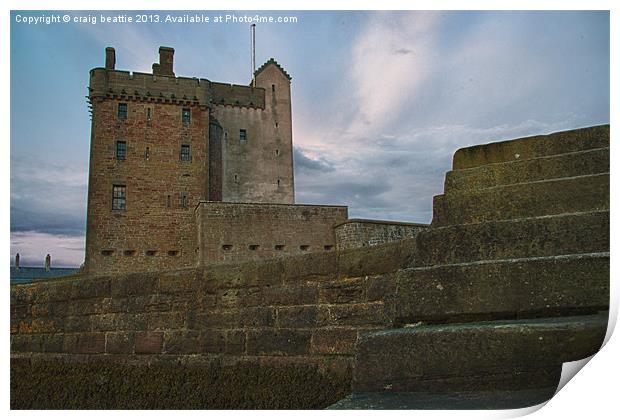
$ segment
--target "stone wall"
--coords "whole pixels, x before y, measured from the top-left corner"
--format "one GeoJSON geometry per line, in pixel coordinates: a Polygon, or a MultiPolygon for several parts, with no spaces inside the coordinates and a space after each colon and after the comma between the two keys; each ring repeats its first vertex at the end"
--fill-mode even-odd
{"type": "Polygon", "coordinates": [[[411,261],[414,244],[409,240],[368,249],[314,254],[239,264],[221,264],[202,269],[190,269],[168,272],[73,278],[11,286],[11,351],[13,357],[43,358],[48,357],[82,361],[105,358],[119,362],[148,362],[191,357],[193,361],[224,357],[232,362],[243,360],[289,360],[315,364],[347,373],[352,359],[354,344],[361,333],[390,326],[391,322],[384,298],[394,290],[393,272],[411,261]]]}
{"type": "Polygon", "coordinates": [[[350,219],[336,226],[334,230],[336,238],[337,248],[341,250],[346,249],[366,247],[415,237],[417,233],[429,227],[429,225],[413,223],[393,222],[389,221],[358,219],[350,219]]]}
{"type": "Polygon", "coordinates": [[[229,203],[203,202],[196,208],[196,223],[198,230],[199,264],[210,264],[216,262],[254,260],[323,251],[334,251],[336,247],[333,226],[347,219],[347,208],[340,206],[327,206],[229,203]]]}
{"type": "Polygon", "coordinates": [[[189,267],[195,263],[195,230],[193,226],[193,209],[205,195],[208,154],[207,146],[209,113],[198,106],[188,106],[191,120],[188,125],[182,122],[181,111],[184,106],[117,99],[109,99],[93,102],[92,136],[89,175],[88,210],[85,269],[98,273],[157,270],[173,267],[189,267]],[[125,186],[125,209],[116,210],[112,207],[114,185],[125,186]],[[125,143],[125,154],[123,160],[117,157],[117,144],[120,140],[125,143]],[[180,156],[182,144],[189,146],[190,159],[184,162],[180,156]],[[118,104],[127,104],[127,119],[118,118],[118,104]]]}

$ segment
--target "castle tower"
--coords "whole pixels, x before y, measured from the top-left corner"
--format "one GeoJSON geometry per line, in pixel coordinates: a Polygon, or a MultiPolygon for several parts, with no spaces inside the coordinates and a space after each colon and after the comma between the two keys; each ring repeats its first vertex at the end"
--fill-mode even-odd
{"type": "Polygon", "coordinates": [[[115,49],[107,47],[105,66],[90,70],[89,100],[92,116],[85,271],[97,273],[154,270],[195,266],[197,259],[197,229],[194,212],[199,201],[294,204],[294,193],[290,77],[272,58],[256,72],[256,87],[212,82],[206,79],[177,77],[174,71],[174,49],[160,46],[158,63],[153,64],[153,74],[117,70],[115,49]]]}

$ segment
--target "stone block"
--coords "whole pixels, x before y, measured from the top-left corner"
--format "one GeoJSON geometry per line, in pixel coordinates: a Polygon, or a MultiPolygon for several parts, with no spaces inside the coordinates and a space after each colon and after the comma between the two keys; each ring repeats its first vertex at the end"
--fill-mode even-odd
{"type": "Polygon", "coordinates": [[[277,355],[284,356],[305,355],[309,353],[310,346],[311,332],[291,329],[259,329],[248,331],[247,339],[247,351],[248,355],[277,355]]]}
{"type": "Polygon", "coordinates": [[[63,347],[63,353],[88,354],[97,354],[105,352],[105,333],[97,332],[93,333],[87,332],[82,333],[64,334],[63,347]]]}
{"type": "Polygon", "coordinates": [[[394,299],[389,305],[396,321],[402,323],[459,321],[513,317],[569,315],[579,313],[590,313],[607,308],[609,303],[609,254],[598,254],[497,261],[482,263],[462,264],[403,270],[397,272],[397,291],[394,299]]]}
{"type": "Polygon", "coordinates": [[[530,159],[517,159],[506,162],[480,166],[466,169],[451,171],[446,174],[444,191],[451,192],[458,190],[474,190],[504,185],[536,181],[547,179],[562,178],[609,172],[609,148],[605,147],[558,155],[546,156],[530,159]]]}
{"type": "Polygon", "coordinates": [[[315,326],[318,311],[316,306],[312,305],[313,306],[301,306],[279,307],[277,310],[277,326],[281,328],[311,328],[315,326]]]}
{"type": "Polygon", "coordinates": [[[508,185],[484,190],[455,192],[434,197],[432,227],[477,223],[495,220],[506,220],[569,213],[601,211],[609,210],[609,174],[599,174],[580,177],[548,180],[532,183],[508,185]]]}
{"type": "MultiPolygon", "coordinates": [[[[505,375],[512,376],[515,372],[556,371],[564,362],[583,359],[598,351],[605,335],[607,322],[607,313],[593,316],[534,319],[439,325],[424,325],[415,327],[387,330],[361,335],[357,344],[353,389],[357,392],[382,391],[388,389],[392,391],[428,391],[432,387],[439,391],[493,389],[500,385],[493,377],[505,375]]],[[[516,382],[511,383],[520,387],[535,387],[540,384],[527,384],[516,382]]]]}
{"type": "Polygon", "coordinates": [[[538,157],[555,155],[598,148],[609,147],[609,139],[610,125],[601,125],[586,128],[555,133],[548,135],[536,136],[513,140],[497,142],[481,145],[462,148],[456,151],[453,158],[453,169],[465,169],[495,163],[511,161],[518,159],[530,159],[538,157]]]}
{"type": "Polygon", "coordinates": [[[317,325],[322,327],[333,326],[357,326],[390,325],[391,321],[388,315],[383,302],[374,302],[370,303],[350,304],[328,305],[318,305],[317,325]]]}
{"type": "Polygon", "coordinates": [[[274,326],[275,322],[275,309],[268,307],[251,307],[249,308],[244,308],[239,311],[239,324],[236,326],[243,327],[263,327],[274,326]]]}
{"type": "Polygon", "coordinates": [[[266,286],[262,289],[264,305],[283,306],[295,305],[316,304],[318,301],[318,285],[315,283],[309,283],[307,284],[294,284],[266,286]]]}
{"type": "Polygon", "coordinates": [[[162,353],[163,349],[163,332],[140,331],[135,333],[135,354],[158,354],[162,353]]]}
{"type": "Polygon", "coordinates": [[[245,331],[241,330],[235,330],[207,329],[202,331],[201,332],[201,339],[205,353],[224,354],[229,354],[240,355],[245,353],[245,331]]]}
{"type": "Polygon", "coordinates": [[[392,273],[375,276],[366,276],[364,279],[366,290],[366,300],[370,302],[385,300],[388,297],[394,295],[396,288],[396,284],[395,275],[392,273]]]}
{"type": "Polygon", "coordinates": [[[203,337],[199,331],[189,330],[173,330],[173,331],[164,331],[164,353],[173,354],[193,354],[202,353],[204,346],[203,337]]]}
{"type": "Polygon", "coordinates": [[[577,214],[560,215],[549,217],[515,220],[489,221],[481,223],[450,226],[427,230],[418,234],[419,245],[415,260],[415,266],[428,266],[475,261],[588,253],[609,251],[609,211],[599,211],[577,214]]]}
{"type": "Polygon", "coordinates": [[[311,353],[313,354],[336,355],[334,354],[349,355],[354,354],[354,350],[357,339],[358,333],[356,329],[344,328],[334,328],[326,329],[322,328],[314,331],[312,335],[311,346],[311,353]]]}
{"type": "Polygon", "coordinates": [[[353,278],[343,280],[328,282],[319,285],[319,303],[358,303],[365,300],[365,292],[362,278],[353,278]]]}
{"type": "Polygon", "coordinates": [[[113,354],[131,354],[134,352],[135,334],[134,332],[106,332],[106,348],[105,352],[113,354]]]}

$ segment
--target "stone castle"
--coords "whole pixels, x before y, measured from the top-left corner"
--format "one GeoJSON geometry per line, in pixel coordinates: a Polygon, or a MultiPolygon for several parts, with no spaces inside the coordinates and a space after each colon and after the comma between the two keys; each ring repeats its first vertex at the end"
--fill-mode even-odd
{"type": "Polygon", "coordinates": [[[113,50],[107,50],[106,68],[91,71],[93,118],[86,271],[63,279],[11,285],[11,408],[323,408],[335,403],[332,408],[521,408],[548,401],[556,392],[564,363],[595,355],[604,341],[608,325],[610,292],[609,169],[610,126],[605,125],[469,147],[456,151],[441,194],[433,198],[433,222],[427,227],[348,219],[345,207],[302,206],[294,204],[290,122],[290,77],[272,60],[256,72],[256,86],[229,86],[198,79],[173,77],[172,50],[163,47],[152,75],[115,71],[113,50]]]}
{"type": "Polygon", "coordinates": [[[223,261],[242,261],[376,244],[410,237],[424,225],[376,221],[348,220],[345,206],[295,205],[291,105],[291,76],[272,58],[257,70],[250,85],[244,86],[214,82],[200,78],[175,77],[173,64],[174,49],[160,46],[158,63],[153,64],[152,74],[116,70],[116,57],[114,48],[106,48],[105,68],[91,69],[88,99],[92,110],[92,124],[85,268],[87,272],[125,272],[189,267],[223,261]]]}

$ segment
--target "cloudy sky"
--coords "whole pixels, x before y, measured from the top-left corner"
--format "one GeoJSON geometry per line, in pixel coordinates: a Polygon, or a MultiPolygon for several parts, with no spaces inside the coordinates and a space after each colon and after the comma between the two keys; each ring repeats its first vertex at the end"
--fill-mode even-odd
{"type": "MultiPolygon", "coordinates": [[[[296,16],[299,22],[257,25],[257,64],[273,56],[292,76],[296,193],[297,203],[348,204],[350,216],[430,223],[433,196],[442,193],[444,172],[449,170],[453,151],[464,146],[609,122],[609,14],[605,12],[273,12],[261,11],[262,16],[296,16]]],[[[90,129],[86,100],[89,69],[104,65],[104,47],[116,47],[118,69],[148,72],[158,57],[159,45],[175,47],[175,74],[202,77],[215,81],[245,84],[250,80],[249,24],[245,23],[171,24],[68,24],[30,25],[17,22],[17,16],[41,16],[40,12],[11,12],[11,254],[21,253],[22,265],[42,265],[45,254],[52,253],[54,266],[77,266],[83,261],[90,129]]],[[[111,12],[68,12],[70,16],[119,15],[111,12]]],[[[233,12],[201,12],[210,17],[233,12]]],[[[184,12],[159,12],[179,16],[184,12]]],[[[237,17],[256,12],[236,12],[237,17]]]]}

